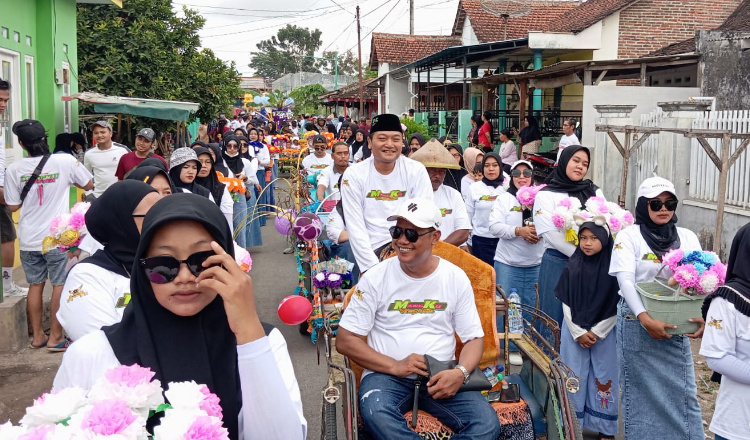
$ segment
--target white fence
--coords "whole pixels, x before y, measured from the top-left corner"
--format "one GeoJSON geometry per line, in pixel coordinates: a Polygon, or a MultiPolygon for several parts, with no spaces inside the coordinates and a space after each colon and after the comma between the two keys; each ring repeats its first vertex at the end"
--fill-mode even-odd
{"type": "MultiPolygon", "coordinates": [[[[690,176],[689,196],[693,199],[711,202],[717,202],[719,172],[697,140],[693,139],[691,143],[690,176]]],[[[740,156],[730,170],[728,177],[726,203],[745,208],[750,206],[750,158],[746,149],[740,156]]],[[[706,112],[694,120],[692,127],[696,129],[714,129],[729,130],[734,133],[750,133],[750,111],[746,110],[740,111],[724,111],[706,112]]],[[[707,139],[710,146],[720,155],[721,147],[721,139],[707,139]]],[[[731,145],[732,154],[743,140],[734,139],[731,145]]]]}
{"type": "MultiPolygon", "coordinates": [[[[657,169],[658,163],[659,135],[651,135],[635,153],[633,156],[635,159],[633,176],[631,182],[637,182],[637,184],[652,176],[657,169]]],[[[655,110],[648,114],[641,115],[639,126],[652,127],[660,127],[664,115],[663,111],[659,106],[655,110]]]]}

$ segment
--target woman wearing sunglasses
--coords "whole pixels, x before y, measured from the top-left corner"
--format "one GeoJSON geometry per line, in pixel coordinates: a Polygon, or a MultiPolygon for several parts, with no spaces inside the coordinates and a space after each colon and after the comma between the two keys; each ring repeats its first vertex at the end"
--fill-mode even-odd
{"type": "Polygon", "coordinates": [[[489,230],[489,224],[490,212],[499,196],[505,192],[503,182],[505,177],[501,167],[501,160],[498,154],[490,152],[485,154],[482,162],[483,178],[470,186],[469,197],[466,201],[467,212],[472,224],[471,249],[472,254],[486,263],[493,266],[498,240],[489,230]]]}
{"type": "MultiPolygon", "coordinates": [[[[494,256],[494,264],[497,285],[502,287],[508,295],[513,288],[517,291],[523,304],[534,307],[536,303],[535,285],[538,280],[540,262],[545,249],[536,233],[532,220],[531,206],[523,206],[516,198],[518,189],[532,185],[532,163],[522,160],[514,163],[511,167],[508,191],[500,195],[493,205],[489,220],[489,230],[492,235],[499,239],[494,256]]],[[[523,360],[512,342],[510,359],[511,365],[521,365],[523,360]]],[[[499,325],[501,330],[504,324],[500,320],[499,325]]]]}
{"type": "Polygon", "coordinates": [[[133,298],[121,322],[91,333],[72,344],[65,356],[55,379],[53,389],[74,386],[89,389],[111,367],[136,364],[151,368],[161,383],[192,380],[204,384],[220,398],[224,423],[231,439],[305,439],[306,427],[298,386],[283,336],[277,329],[261,324],[256,311],[252,281],[234,261],[231,233],[218,207],[204,198],[189,194],[178,194],[163,199],[152,208],[144,220],[142,235],[136,252],[130,286],[133,298]]]}
{"type": "MultiPolygon", "coordinates": [[[[256,158],[248,159],[241,154],[241,139],[231,136],[225,139],[222,157],[230,173],[229,177],[244,180],[247,190],[243,198],[240,194],[240,200],[233,201],[233,229],[235,233],[235,240],[240,247],[246,247],[256,245],[262,245],[262,239],[260,235],[260,224],[253,214],[257,198],[253,188],[260,188],[257,179],[258,160],[256,158]],[[248,235],[249,222],[256,221],[257,231],[248,235]]],[[[250,130],[255,133],[255,128],[250,130]]]]}
{"type": "Polygon", "coordinates": [[[663,255],[670,250],[680,248],[686,253],[702,250],[697,237],[692,231],[676,227],[678,202],[674,185],[664,178],[651,177],[639,186],[635,224],[617,233],[609,271],[618,281],[622,298],[619,303],[616,330],[622,402],[621,408],[626,438],[680,439],[695,440],[704,438],[701,411],[697,400],[693,361],[689,337],[698,338],[703,334],[702,320],[698,315],[694,321],[702,325],[695,334],[681,335],[670,335],[665,330],[675,327],[649,316],[635,287],[636,282],[652,281],[661,267],[660,261],[663,255]]]}

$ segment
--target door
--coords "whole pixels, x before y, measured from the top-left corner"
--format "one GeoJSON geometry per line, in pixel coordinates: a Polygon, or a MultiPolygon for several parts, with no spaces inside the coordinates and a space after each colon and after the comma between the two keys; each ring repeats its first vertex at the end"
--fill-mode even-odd
{"type": "Polygon", "coordinates": [[[6,165],[12,162],[12,159],[16,156],[13,151],[17,148],[20,155],[20,145],[18,145],[16,138],[12,135],[11,128],[14,122],[21,120],[21,94],[20,69],[19,54],[1,49],[0,50],[0,78],[9,82],[11,86],[10,93],[10,100],[6,109],[0,116],[0,130],[5,141],[6,155],[6,165]]]}

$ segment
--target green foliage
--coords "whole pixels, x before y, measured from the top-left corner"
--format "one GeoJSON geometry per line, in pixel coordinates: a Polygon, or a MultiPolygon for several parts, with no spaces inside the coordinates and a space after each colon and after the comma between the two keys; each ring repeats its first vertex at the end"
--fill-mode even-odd
{"type": "Polygon", "coordinates": [[[295,88],[289,95],[295,100],[295,114],[317,114],[319,109],[321,108],[319,96],[320,96],[328,92],[321,84],[312,84],[295,88]]]}
{"type": "Polygon", "coordinates": [[[407,127],[406,132],[406,136],[407,142],[413,133],[421,133],[428,141],[432,138],[437,138],[438,136],[440,125],[433,125],[429,126],[425,123],[416,122],[415,120],[407,117],[403,117],[399,120],[407,127]]]}
{"type": "Polygon", "coordinates": [[[363,66],[363,78],[366,79],[371,79],[375,78],[379,75],[378,74],[377,70],[373,70],[368,67],[363,66]]]}
{"type": "Polygon", "coordinates": [[[268,95],[269,99],[268,104],[277,109],[283,108],[283,103],[289,96],[283,92],[279,90],[275,90],[268,95]]]}
{"type": "MultiPolygon", "coordinates": [[[[353,54],[351,50],[350,50],[345,53],[338,55],[338,75],[357,76],[358,74],[358,60],[353,54]]],[[[335,72],[335,63],[331,60],[320,60],[318,66],[323,74],[325,73],[333,75],[335,72]]],[[[335,58],[336,53],[333,51],[324,51],[321,57],[331,59],[335,58]]]]}
{"type": "MultiPolygon", "coordinates": [[[[228,66],[208,49],[199,50],[200,44],[198,33],[205,21],[196,11],[184,8],[180,18],[173,12],[171,0],[127,0],[121,9],[108,6],[78,4],[77,22],[79,71],[78,76],[80,89],[109,95],[198,102],[201,106],[195,117],[204,122],[211,120],[217,113],[230,111],[234,99],[243,95],[239,85],[239,75],[233,64],[228,66]]],[[[134,128],[147,124],[158,130],[165,130],[173,124],[169,121],[147,120],[137,118],[134,128]]]]}
{"type": "Polygon", "coordinates": [[[255,70],[256,75],[276,79],[287,73],[304,72],[319,72],[316,61],[305,56],[314,56],[315,51],[322,45],[321,37],[322,33],[318,28],[313,31],[295,25],[287,24],[287,26],[278,30],[277,35],[262,41],[256,45],[258,51],[251,52],[252,57],[249,66],[255,70]]]}

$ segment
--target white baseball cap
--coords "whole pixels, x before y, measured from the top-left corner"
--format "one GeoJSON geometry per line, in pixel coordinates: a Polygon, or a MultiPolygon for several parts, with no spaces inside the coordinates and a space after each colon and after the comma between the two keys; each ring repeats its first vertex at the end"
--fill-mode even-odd
{"type": "Polygon", "coordinates": [[[639,187],[637,196],[638,198],[643,197],[650,199],[656,197],[664,192],[668,192],[675,196],[676,196],[676,191],[673,183],[666,179],[661,177],[655,176],[644,180],[639,187]]]}
{"type": "Polygon", "coordinates": [[[394,221],[401,218],[411,223],[418,228],[433,228],[438,229],[440,225],[442,217],[440,211],[433,201],[427,199],[417,198],[412,198],[403,202],[396,214],[388,217],[387,221],[394,221]]]}

